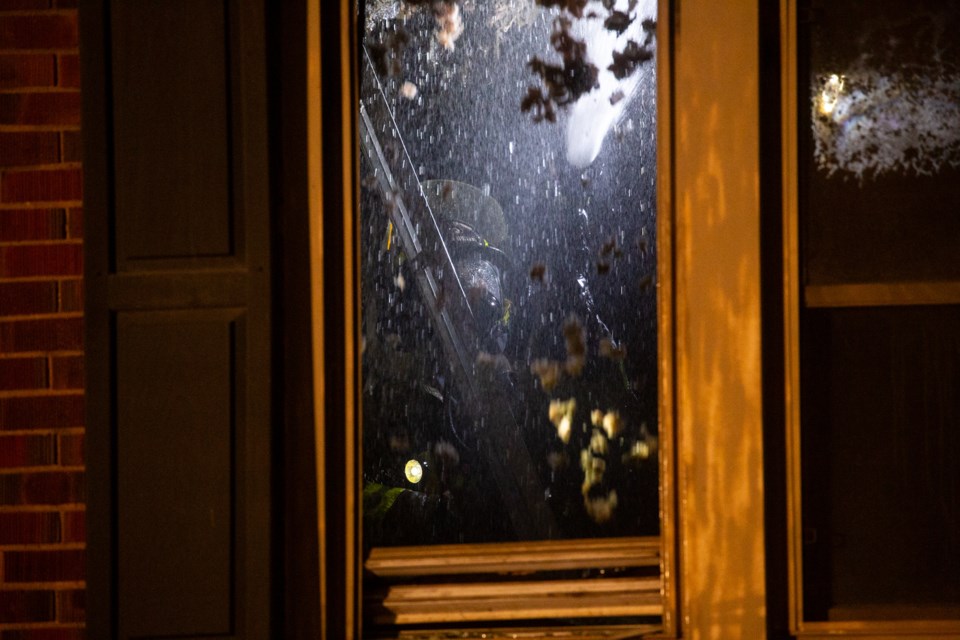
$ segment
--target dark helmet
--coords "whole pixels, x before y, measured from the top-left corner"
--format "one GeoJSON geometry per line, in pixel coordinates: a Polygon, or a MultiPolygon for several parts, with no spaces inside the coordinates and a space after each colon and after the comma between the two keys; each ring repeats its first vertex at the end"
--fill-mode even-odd
{"type": "Polygon", "coordinates": [[[496,200],[479,189],[464,183],[448,180],[428,180],[423,183],[424,192],[441,230],[484,342],[483,348],[499,352],[505,347],[503,277],[510,264],[501,247],[506,240],[506,224],[503,212],[496,200]]]}

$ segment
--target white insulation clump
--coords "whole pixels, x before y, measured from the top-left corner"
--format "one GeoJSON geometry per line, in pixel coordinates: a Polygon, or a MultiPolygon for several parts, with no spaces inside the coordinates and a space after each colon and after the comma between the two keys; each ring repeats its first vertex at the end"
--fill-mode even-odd
{"type": "Polygon", "coordinates": [[[906,175],[930,175],[949,167],[960,167],[960,74],[931,68],[885,75],[869,69],[851,70],[842,75],[823,76],[813,83],[811,100],[815,159],[819,168],[830,174],[843,172],[861,179],[896,172],[906,175]]]}

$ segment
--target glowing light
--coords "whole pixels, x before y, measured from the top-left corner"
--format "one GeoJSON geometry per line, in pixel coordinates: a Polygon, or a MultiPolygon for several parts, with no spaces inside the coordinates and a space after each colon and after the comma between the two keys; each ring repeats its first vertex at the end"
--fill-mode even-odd
{"type": "Polygon", "coordinates": [[[820,92],[819,109],[822,115],[830,115],[836,106],[844,87],[845,77],[836,74],[832,74],[824,80],[824,85],[820,92]]]}
{"type": "Polygon", "coordinates": [[[423,476],[423,470],[421,465],[416,459],[412,459],[406,462],[404,471],[407,480],[410,482],[415,484],[420,482],[423,476]]]}

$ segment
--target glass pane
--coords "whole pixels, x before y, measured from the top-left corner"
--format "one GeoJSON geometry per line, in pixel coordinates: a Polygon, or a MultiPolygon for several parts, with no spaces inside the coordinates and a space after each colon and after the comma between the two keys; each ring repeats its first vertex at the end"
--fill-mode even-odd
{"type": "MultiPolygon", "coordinates": [[[[805,309],[801,315],[801,446],[804,619],[814,621],[960,619],[960,394],[960,308],[944,295],[940,305],[805,309]]],[[[861,2],[801,2],[799,45],[800,110],[800,214],[803,285],[905,283],[890,302],[904,305],[917,300],[922,288],[908,283],[960,281],[960,47],[960,3],[936,0],[861,2]]],[[[852,304],[865,288],[850,287],[850,299],[833,299],[832,304],[852,304]]]]}
{"type": "Polygon", "coordinates": [[[812,620],[942,618],[960,618],[960,463],[960,331],[960,306],[945,306],[808,311],[804,327],[802,466],[804,546],[803,559],[805,619],[812,620]]]}
{"type": "Polygon", "coordinates": [[[936,0],[864,2],[839,0],[811,3],[801,9],[800,60],[801,93],[810,100],[800,108],[801,195],[805,284],[825,284],[960,279],[960,100],[960,3],[936,0]]]}
{"type": "Polygon", "coordinates": [[[656,271],[655,2],[562,2],[566,9],[541,7],[531,0],[495,0],[465,3],[374,1],[361,9],[364,26],[361,101],[361,273],[362,277],[364,534],[366,546],[526,540],[657,534],[658,530],[656,271]]]}

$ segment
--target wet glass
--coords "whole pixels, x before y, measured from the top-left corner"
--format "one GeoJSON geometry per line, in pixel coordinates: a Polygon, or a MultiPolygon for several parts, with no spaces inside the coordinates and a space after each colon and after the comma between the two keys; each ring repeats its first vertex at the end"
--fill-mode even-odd
{"type": "Polygon", "coordinates": [[[659,533],[657,426],[655,3],[576,3],[583,11],[544,8],[529,0],[481,2],[368,2],[361,9],[361,249],[363,512],[365,546],[489,542],[651,535],[659,533]]]}
{"type": "Polygon", "coordinates": [[[800,12],[810,20],[801,23],[800,66],[802,105],[800,109],[801,173],[801,199],[806,214],[803,225],[804,277],[806,284],[825,285],[865,282],[901,282],[960,278],[960,128],[960,4],[936,0],[864,2],[815,2],[800,12]]]}
{"type": "Polygon", "coordinates": [[[807,292],[819,285],[842,293],[810,302],[801,313],[801,446],[804,620],[815,621],[960,619],[960,373],[960,305],[955,293],[960,269],[960,2],[809,2],[800,8],[799,95],[801,269],[807,292]],[[886,290],[882,305],[861,292],[886,290]]]}

